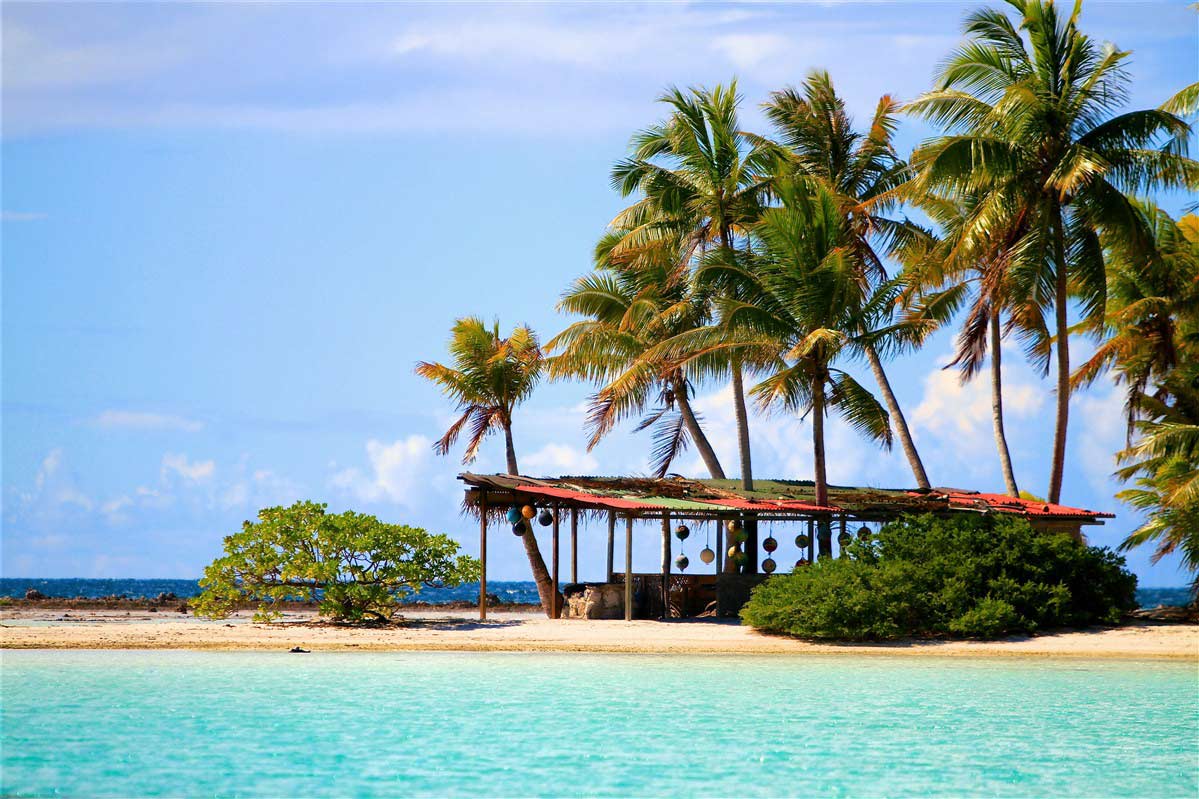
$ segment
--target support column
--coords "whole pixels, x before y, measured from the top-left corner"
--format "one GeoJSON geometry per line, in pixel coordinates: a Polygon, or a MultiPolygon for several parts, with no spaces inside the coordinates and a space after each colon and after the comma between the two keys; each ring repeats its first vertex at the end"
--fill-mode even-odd
{"type": "Polygon", "coordinates": [[[571,511],[571,583],[578,583],[578,508],[572,508],[571,511]]]}
{"type": "Polygon", "coordinates": [[[607,559],[606,582],[610,585],[614,580],[614,544],[616,520],[616,515],[614,511],[608,511],[607,559]]]}
{"type": "Polygon", "coordinates": [[[560,602],[559,559],[559,509],[556,502],[552,506],[553,521],[552,526],[552,573],[551,577],[553,585],[551,604],[551,618],[558,619],[561,614],[560,602]]]}
{"type": "Polygon", "coordinates": [[[815,553],[815,524],[813,520],[809,519],[807,525],[807,529],[809,541],[808,548],[808,559],[809,563],[814,563],[816,558],[815,553]]]}
{"type": "Polygon", "coordinates": [[[488,524],[486,494],[481,494],[479,503],[480,519],[480,564],[481,568],[480,575],[479,613],[480,620],[486,620],[487,616],[487,530],[488,524]]]}
{"type": "Polygon", "coordinates": [[[715,561],[716,567],[716,572],[718,575],[724,572],[726,561],[726,555],[724,545],[723,532],[724,528],[722,519],[716,519],[716,557],[715,561]]]}
{"type": "Polygon", "coordinates": [[[664,514],[662,521],[662,560],[661,564],[663,610],[662,619],[670,618],[669,597],[669,585],[671,561],[671,535],[669,514],[664,514]]]}
{"type": "Polygon", "coordinates": [[[624,576],[625,582],[624,590],[625,596],[625,621],[632,621],[632,604],[633,600],[632,579],[632,560],[633,518],[630,514],[626,519],[625,554],[625,572],[624,576]]]}

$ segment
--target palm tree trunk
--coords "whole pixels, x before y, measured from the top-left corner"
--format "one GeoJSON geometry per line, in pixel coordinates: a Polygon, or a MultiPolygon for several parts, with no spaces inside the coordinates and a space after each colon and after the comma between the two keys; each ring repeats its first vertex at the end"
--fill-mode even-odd
{"type": "Polygon", "coordinates": [[[676,380],[674,388],[675,398],[685,425],[705,465],[713,479],[725,479],[725,474],[709,440],[699,424],[690,405],[686,382],[682,380],[676,380]]]}
{"type": "MultiPolygon", "coordinates": [[[[734,396],[734,406],[737,428],[740,459],[742,489],[748,491],[754,490],[747,412],[744,391],[742,370],[740,362],[734,362],[732,369],[732,381],[734,396]]],[[[757,554],[758,534],[756,518],[747,518],[744,523],[746,538],[744,549],[746,557],[743,573],[757,574],[757,554]]]]}
{"type": "MultiPolygon", "coordinates": [[[[525,531],[521,536],[534,580],[537,586],[540,601],[546,615],[552,617],[556,587],[548,570],[533,531],[532,520],[525,520],[525,531]]],[[[517,476],[519,472],[514,448],[511,425],[504,425],[508,473],[517,476]]],[[[562,607],[560,594],[556,606],[562,607]]]]}
{"type": "Polygon", "coordinates": [[[994,433],[1007,493],[1013,497],[1019,497],[1019,492],[1013,470],[1010,453],[1004,429],[1001,366],[1001,342],[1000,315],[997,307],[992,313],[989,325],[989,344],[991,356],[991,376],[992,406],[994,433]]]}
{"type": "MultiPolygon", "coordinates": [[[[742,489],[748,491],[754,490],[748,422],[743,381],[742,365],[738,359],[732,362],[732,382],[734,397],[734,410],[737,429],[742,489]]],[[[745,573],[757,573],[757,555],[758,537],[757,522],[755,518],[746,520],[745,525],[746,539],[745,546],[746,562],[745,573]]],[[[733,249],[733,245],[730,226],[726,223],[721,224],[721,240],[723,247],[731,253],[733,249]]]]}
{"type": "Polygon", "coordinates": [[[1068,294],[1067,267],[1065,262],[1064,231],[1060,206],[1055,203],[1054,208],[1056,220],[1054,235],[1055,258],[1057,271],[1055,285],[1055,319],[1057,336],[1056,353],[1057,374],[1056,409],[1051,473],[1048,494],[1048,502],[1059,503],[1064,472],[1070,393],[1070,377],[1067,310],[1068,294]]]}
{"type": "Polygon", "coordinates": [[[506,448],[507,470],[510,475],[519,475],[519,469],[514,448],[513,438],[510,424],[504,426],[504,431],[506,448]]]}
{"type": "MultiPolygon", "coordinates": [[[[815,503],[824,506],[828,505],[828,493],[824,429],[825,403],[825,383],[823,375],[813,379],[812,394],[813,439],[815,503]]],[[[817,541],[818,545],[818,556],[822,558],[831,556],[831,525],[827,519],[821,519],[818,523],[817,541]]]]}
{"type": "Polygon", "coordinates": [[[919,487],[924,490],[932,487],[919,454],[916,448],[904,415],[890,384],[877,351],[871,344],[866,349],[867,358],[876,381],[883,396],[903,450],[919,487]]]}

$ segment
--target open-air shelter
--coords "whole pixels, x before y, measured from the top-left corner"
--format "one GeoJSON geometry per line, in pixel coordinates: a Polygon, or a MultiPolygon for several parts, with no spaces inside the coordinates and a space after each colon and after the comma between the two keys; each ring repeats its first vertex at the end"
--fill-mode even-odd
{"type": "MultiPolygon", "coordinates": [[[[854,537],[853,526],[864,536],[870,531],[865,524],[887,522],[908,514],[1000,513],[1021,516],[1039,530],[1069,534],[1081,540],[1083,526],[1101,524],[1113,514],[1002,495],[954,488],[906,489],[830,486],[827,505],[817,505],[812,481],[754,479],[754,491],[740,489],[740,481],[626,477],[583,477],[535,478],[515,475],[462,473],[466,510],[479,518],[481,572],[479,606],[480,618],[487,618],[487,542],[490,523],[510,524],[509,511],[529,507],[548,512],[552,538],[549,569],[554,586],[560,590],[560,522],[565,514],[569,517],[570,555],[570,585],[578,589],[578,541],[580,517],[607,519],[607,583],[582,586],[597,595],[618,596],[625,620],[639,612],[634,600],[638,596],[641,615],[693,615],[698,601],[703,601],[705,610],[728,616],[743,604],[753,586],[766,578],[758,572],[758,553],[753,538],[742,543],[741,530],[762,523],[791,523],[800,530],[795,544],[804,544],[796,569],[820,556],[834,556],[832,530],[837,529],[838,550],[854,537]],[[705,547],[705,567],[711,555],[710,574],[673,574],[670,553],[673,523],[682,526],[712,524],[717,535],[715,552],[705,547]],[[663,551],[661,573],[635,575],[632,570],[634,523],[659,521],[663,551]],[[624,521],[624,565],[618,573],[614,562],[616,529],[624,521]],[[723,538],[727,529],[731,546],[726,552],[723,538]]],[[[777,567],[772,557],[762,563],[767,574],[777,567]]],[[[551,616],[562,617],[556,594],[551,616]]]]}

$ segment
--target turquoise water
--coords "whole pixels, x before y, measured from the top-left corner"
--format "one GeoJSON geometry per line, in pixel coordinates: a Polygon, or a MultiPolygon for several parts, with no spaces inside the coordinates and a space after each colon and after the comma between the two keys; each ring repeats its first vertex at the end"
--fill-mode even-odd
{"type": "Polygon", "coordinates": [[[881,657],[715,657],[418,653],[279,654],[273,653],[8,651],[2,654],[2,794],[21,796],[493,796],[570,795],[1091,796],[1194,797],[1199,794],[1199,674],[1193,664],[881,657]]]}

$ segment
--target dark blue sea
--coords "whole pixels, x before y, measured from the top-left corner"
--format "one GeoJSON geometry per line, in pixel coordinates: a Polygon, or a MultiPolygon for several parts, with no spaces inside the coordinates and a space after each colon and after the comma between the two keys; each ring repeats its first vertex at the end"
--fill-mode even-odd
{"type": "MultiPolygon", "coordinates": [[[[200,593],[198,581],[185,579],[0,578],[0,597],[23,597],[28,589],[33,588],[50,597],[73,598],[98,598],[115,596],[133,599],[155,597],[162,593],[172,593],[181,598],[193,597],[200,593]]],[[[531,581],[488,581],[488,591],[504,602],[534,604],[539,601],[535,584],[531,581]]],[[[475,601],[478,597],[478,583],[468,583],[454,588],[426,588],[408,600],[436,604],[442,604],[457,601],[475,601]]],[[[1160,605],[1186,605],[1189,600],[1189,589],[1185,587],[1157,588],[1138,588],[1137,594],[1141,607],[1154,607],[1160,605]]]]}
{"type": "MultiPolygon", "coordinates": [[[[197,579],[138,579],[134,578],[114,579],[54,578],[0,578],[0,597],[24,597],[27,590],[32,588],[49,597],[94,599],[114,596],[129,599],[153,598],[163,593],[171,593],[181,598],[195,597],[201,592],[197,579]]],[[[425,588],[410,598],[406,601],[442,604],[458,601],[477,601],[479,589],[477,581],[452,588],[425,588]]],[[[531,581],[488,581],[488,592],[505,603],[539,603],[535,584],[531,581]]]]}

